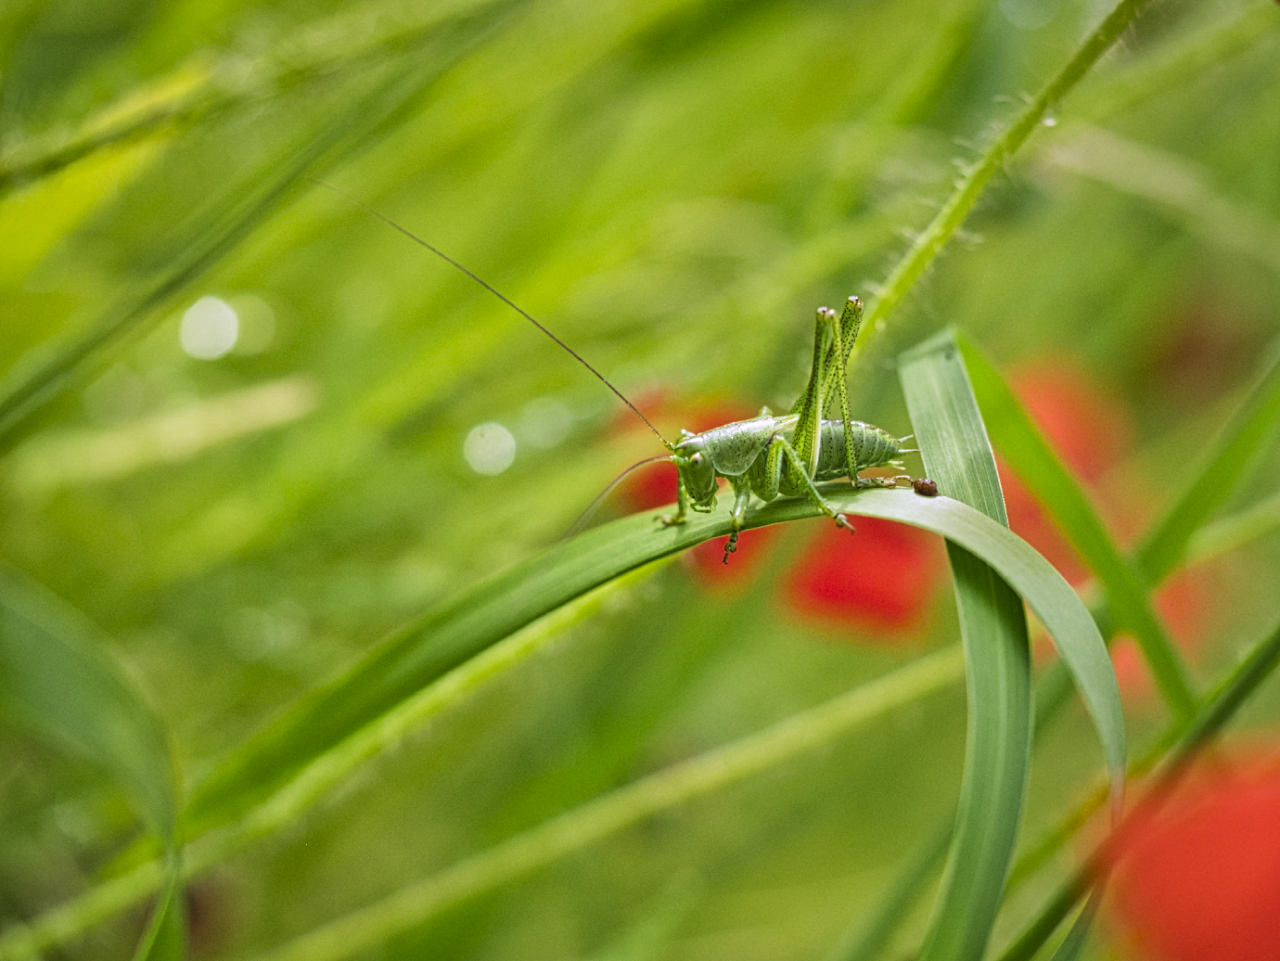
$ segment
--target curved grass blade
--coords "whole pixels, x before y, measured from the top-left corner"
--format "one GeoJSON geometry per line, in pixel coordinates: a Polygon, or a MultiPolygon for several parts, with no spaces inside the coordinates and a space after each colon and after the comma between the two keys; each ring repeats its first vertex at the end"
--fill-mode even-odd
{"type": "Polygon", "coordinates": [[[176,772],[164,726],[129,680],[107,656],[108,642],[78,611],[8,567],[0,566],[0,710],[58,747],[90,761],[119,785],[150,830],[163,840],[172,839],[177,807],[176,772]]]}
{"type": "Polygon", "coordinates": [[[957,336],[973,390],[993,442],[1105,586],[1119,629],[1129,628],[1135,635],[1166,703],[1178,716],[1191,717],[1196,705],[1184,663],[1148,602],[1146,585],[1120,553],[1091,504],[994,367],[971,342],[957,336]]]}
{"type": "MultiPolygon", "coordinates": [[[[359,746],[360,736],[417,693],[427,694],[432,683],[508,635],[624,573],[729,532],[728,511],[697,516],[679,528],[660,528],[655,522],[661,510],[633,516],[587,531],[574,541],[558,545],[473,590],[398,632],[346,673],[303,699],[221,763],[208,783],[200,819],[185,822],[186,837],[239,815],[250,840],[263,835],[253,824],[257,814],[323,766],[318,779],[325,787],[377,751],[359,746]]],[[[1019,592],[1062,646],[1102,645],[1088,613],[1067,583],[1035,550],[990,518],[947,497],[923,498],[904,490],[851,491],[847,485],[823,490],[830,503],[846,513],[899,521],[938,533],[990,564],[1019,592]]],[[[154,862],[147,862],[115,884],[108,884],[34,922],[22,944],[54,945],[157,891],[164,877],[154,862]]],[[[748,528],[815,517],[816,509],[803,500],[777,501],[747,515],[748,528]]],[[[217,845],[212,854],[188,858],[205,869],[244,845],[234,837],[217,845]]],[[[304,803],[287,807],[289,824],[324,790],[302,791],[304,803]]],[[[18,938],[0,941],[0,958],[17,958],[18,938]]],[[[452,697],[464,697],[470,688],[462,685],[452,697]]],[[[280,825],[268,815],[271,830],[280,825]]]]}
{"type": "MultiPolygon", "coordinates": [[[[631,570],[729,532],[727,512],[697,516],[679,527],[657,529],[657,511],[626,518],[585,532],[574,541],[558,545],[466,593],[392,635],[346,673],[299,699],[286,713],[226,758],[195,791],[183,819],[182,834],[189,838],[236,817],[278,789],[319,756],[414,693],[499,640],[588,591],[631,570]]],[[[1098,646],[1102,644],[1084,607],[1060,575],[1029,546],[997,524],[946,498],[925,499],[906,491],[850,491],[845,487],[825,492],[833,504],[847,512],[897,520],[941,534],[988,561],[1019,589],[1059,641],[1075,650],[1082,631],[1090,631],[1098,646]]],[[[748,528],[815,515],[808,503],[779,501],[748,515],[748,528]]]]}
{"type": "MultiPolygon", "coordinates": [[[[1028,774],[1032,725],[1029,639],[1021,600],[1006,581],[971,553],[949,540],[947,545],[965,651],[969,714],[964,770],[951,849],[920,957],[928,961],[981,958],[997,915],[1022,816],[1028,774]]],[[[1008,526],[995,465],[980,416],[952,338],[947,332],[900,357],[900,379],[927,472],[943,491],[962,499],[1004,529],[1008,526]]]]}

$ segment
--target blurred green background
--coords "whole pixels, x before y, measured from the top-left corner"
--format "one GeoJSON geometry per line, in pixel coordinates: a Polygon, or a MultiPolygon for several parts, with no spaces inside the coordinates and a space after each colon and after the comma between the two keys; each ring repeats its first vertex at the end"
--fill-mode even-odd
{"type": "MultiPolygon", "coordinates": [[[[619,469],[661,450],[592,376],[495,298],[313,178],[323,178],[442,248],[546,323],[672,433],[718,411],[790,406],[808,370],[814,306],[871,293],[991,135],[1066,57],[1104,9],[1090,0],[782,2],[300,2],[9,0],[0,18],[0,556],[94,621],[167,726],[187,786],[300,694],[334,675],[396,626],[556,540],[619,469]]],[[[964,329],[1008,374],[1124,543],[1160,512],[1238,399],[1280,324],[1280,10],[1261,0],[1157,3],[1033,136],[907,302],[866,340],[850,371],[854,415],[903,435],[910,431],[893,366],[895,353],[948,323],[964,329]]],[[[190,890],[193,957],[248,957],[398,889],[622,783],[791,715],[957,636],[938,548],[869,532],[857,552],[814,575],[799,568],[827,527],[811,523],[746,543],[729,575],[684,558],[617,587],[543,652],[486,684],[362,770],[295,824],[201,877],[190,890]],[[914,586],[905,612],[883,592],[914,586]]],[[[382,948],[378,958],[823,958],[957,794],[964,739],[964,695],[959,686],[769,773],[635,827],[457,909],[382,948]]],[[[91,886],[136,838],[137,825],[115,786],[13,724],[0,728],[0,920],[25,920],[91,886]]],[[[1160,609],[1204,683],[1275,619],[1280,542],[1264,537],[1188,572],[1160,609]]],[[[1073,704],[1037,745],[1025,837],[1033,841],[1084,794],[1101,761],[1083,712],[1073,704]]],[[[53,957],[127,957],[144,914],[117,916],[53,957]]],[[[1137,740],[1164,720],[1137,668],[1122,677],[1137,740]]],[[[1020,520],[1013,523],[1066,570],[1074,563],[1028,503],[1020,520]]],[[[1006,930],[1073,857],[1070,850],[1010,898],[1006,930]]],[[[1237,500],[1242,508],[1272,493],[1280,455],[1269,450],[1237,500]]],[[[1249,738],[1265,743],[1280,697],[1273,684],[1249,709],[1249,738]]],[[[897,938],[901,953],[917,944],[928,900],[897,938]]],[[[647,504],[633,486],[605,514],[647,504]]]]}

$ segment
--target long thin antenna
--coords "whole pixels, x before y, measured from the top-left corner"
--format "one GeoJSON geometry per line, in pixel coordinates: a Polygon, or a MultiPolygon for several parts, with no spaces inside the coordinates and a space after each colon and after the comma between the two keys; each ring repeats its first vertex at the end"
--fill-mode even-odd
{"type": "Polygon", "coordinates": [[[584,529],[591,518],[608,497],[631,472],[645,465],[660,461],[672,461],[672,455],[658,455],[640,461],[628,467],[615,478],[591,503],[582,513],[562,537],[562,540],[570,540],[575,537],[584,529]]]}
{"type": "Polygon", "coordinates": [[[429,251],[488,291],[522,316],[584,366],[643,421],[668,450],[674,450],[673,446],[640,411],[637,407],[584,358],[524,309],[469,269],[445,253],[378,210],[349,193],[331,184],[316,178],[310,178],[315,183],[339,195],[377,218],[429,251]]]}

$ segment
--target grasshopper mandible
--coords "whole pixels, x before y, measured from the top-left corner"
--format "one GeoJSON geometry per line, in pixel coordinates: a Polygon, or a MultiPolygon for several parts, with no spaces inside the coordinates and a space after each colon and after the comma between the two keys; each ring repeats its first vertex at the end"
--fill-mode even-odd
{"type": "Polygon", "coordinates": [[[683,524],[690,509],[708,514],[716,509],[720,477],[728,480],[735,494],[731,517],[731,533],[725,547],[724,564],[735,550],[752,494],[767,502],[781,495],[806,496],[839,526],[853,531],[847,519],[824,498],[815,484],[847,477],[855,488],[894,487],[907,476],[860,478],[861,470],[890,465],[902,470],[899,454],[914,452],[901,446],[911,437],[898,438],[875,426],[850,419],[845,366],[860,329],[863,307],[857,297],[849,297],[841,314],[823,306],[817,311],[812,369],[804,392],[786,415],[776,416],[766,407],[755,417],[695,434],[684,430],[676,443],[669,442],[635,405],[586,360],[519,305],[457,261],[390,218],[335,186],[316,180],[318,184],[346,198],[443,260],[512,308],[573,357],[636,414],[669,451],[668,455],[648,458],[628,468],[600,495],[574,527],[577,531],[601,501],[635,468],[658,460],[674,463],[678,469],[677,514],[658,517],[663,526],[683,524]],[[832,393],[839,398],[841,420],[822,419],[832,393]]]}

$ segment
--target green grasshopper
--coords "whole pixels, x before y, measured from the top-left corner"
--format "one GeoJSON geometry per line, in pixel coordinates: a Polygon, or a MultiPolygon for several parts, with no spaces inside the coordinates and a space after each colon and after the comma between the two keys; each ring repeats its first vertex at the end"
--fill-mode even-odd
{"type": "Polygon", "coordinates": [[[659,460],[674,463],[678,469],[677,514],[658,517],[664,527],[684,523],[690,510],[707,513],[717,509],[718,478],[727,478],[735,494],[731,517],[731,533],[725,547],[724,564],[734,554],[752,493],[766,503],[781,495],[806,496],[841,527],[853,531],[846,517],[828,503],[815,484],[847,477],[855,488],[894,487],[907,476],[860,478],[861,470],[889,465],[902,469],[899,455],[914,452],[902,446],[910,437],[898,438],[875,426],[850,419],[845,366],[861,325],[862,305],[857,297],[849,297],[841,314],[823,306],[817,311],[813,363],[806,388],[789,413],[778,417],[764,407],[756,417],[695,434],[684,430],[678,443],[669,442],[635,405],[586,360],[519,305],[447,254],[375,209],[328,183],[315,181],[367,211],[446,262],[512,308],[573,357],[636,414],[669,451],[668,455],[649,458],[626,469],[592,504],[570,533],[580,530],[595,508],[633,469],[659,460]],[[825,420],[822,416],[833,393],[839,398],[841,420],[825,420]]]}
{"type": "Polygon", "coordinates": [[[673,445],[665,441],[678,470],[678,513],[659,518],[665,526],[684,522],[689,509],[710,513],[717,508],[718,477],[729,480],[735,496],[731,517],[731,533],[725,547],[724,562],[734,553],[752,493],[766,503],[782,495],[807,497],[841,527],[852,530],[845,516],[834,509],[817,488],[816,483],[848,477],[855,488],[894,487],[905,475],[889,478],[860,478],[861,470],[888,465],[903,469],[898,455],[911,452],[902,446],[910,437],[897,438],[877,426],[850,419],[845,365],[860,328],[862,311],[860,299],[850,296],[840,316],[826,306],[817,310],[813,364],[806,389],[786,416],[774,416],[766,406],[757,417],[694,434],[682,430],[681,440],[673,445]],[[821,419],[832,391],[839,397],[842,420],[821,419]]]}

